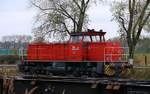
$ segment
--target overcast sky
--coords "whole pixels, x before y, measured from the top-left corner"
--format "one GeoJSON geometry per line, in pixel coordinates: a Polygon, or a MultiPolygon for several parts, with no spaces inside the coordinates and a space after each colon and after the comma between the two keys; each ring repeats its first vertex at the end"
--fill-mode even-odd
{"type": "MultiPolygon", "coordinates": [[[[31,32],[34,21],[34,18],[36,14],[36,11],[33,9],[29,7],[29,0],[0,0],[0,40],[2,36],[9,35],[34,35],[31,32]]],[[[111,11],[110,13],[110,8],[108,6],[100,5],[96,5],[98,6],[91,7],[89,11],[88,12],[90,20],[89,27],[90,29],[94,28],[96,30],[103,29],[106,33],[107,31],[107,39],[111,37],[113,37],[117,35],[117,25],[113,22],[111,22],[112,16],[111,11]]]]}

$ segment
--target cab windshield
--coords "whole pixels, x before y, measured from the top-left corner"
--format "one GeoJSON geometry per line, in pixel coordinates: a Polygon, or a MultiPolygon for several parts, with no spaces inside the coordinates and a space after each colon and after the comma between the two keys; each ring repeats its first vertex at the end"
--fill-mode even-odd
{"type": "Polygon", "coordinates": [[[106,32],[101,31],[103,30],[97,31],[96,32],[93,28],[92,30],[88,29],[88,32],[74,32],[70,33],[70,40],[68,41],[73,42],[82,42],[80,41],[85,42],[105,42],[105,37],[104,37],[106,33],[106,32]]]}
{"type": "Polygon", "coordinates": [[[78,42],[82,41],[83,37],[82,39],[82,36],[71,36],[70,41],[71,42],[78,42]]]}
{"type": "Polygon", "coordinates": [[[105,41],[104,38],[103,38],[100,36],[71,36],[70,38],[70,42],[81,42],[79,41],[88,42],[104,42],[105,41]]]}

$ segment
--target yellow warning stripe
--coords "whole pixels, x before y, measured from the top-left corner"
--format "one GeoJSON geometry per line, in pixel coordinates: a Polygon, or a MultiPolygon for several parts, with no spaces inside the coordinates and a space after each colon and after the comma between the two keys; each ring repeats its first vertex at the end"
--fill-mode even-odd
{"type": "Polygon", "coordinates": [[[115,71],[114,64],[110,63],[112,64],[105,65],[104,72],[106,75],[110,76],[114,76],[115,75],[115,71]]]}

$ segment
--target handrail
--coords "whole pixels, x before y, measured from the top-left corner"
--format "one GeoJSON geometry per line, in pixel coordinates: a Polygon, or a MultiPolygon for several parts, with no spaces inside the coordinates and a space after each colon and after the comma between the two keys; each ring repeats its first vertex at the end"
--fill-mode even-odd
{"type": "Polygon", "coordinates": [[[123,61],[126,62],[128,61],[128,56],[129,54],[128,47],[105,47],[104,50],[104,62],[111,61],[109,62],[113,62],[113,56],[120,56],[121,57],[120,60],[117,60],[123,62],[123,61]],[[118,49],[117,51],[119,52],[118,53],[114,52],[116,53],[112,53],[117,49],[118,49]],[[110,50],[111,50],[110,52],[106,52],[110,50]],[[108,58],[110,60],[105,60],[108,58]],[[120,49],[120,51],[118,51],[119,49],[120,49]]]}

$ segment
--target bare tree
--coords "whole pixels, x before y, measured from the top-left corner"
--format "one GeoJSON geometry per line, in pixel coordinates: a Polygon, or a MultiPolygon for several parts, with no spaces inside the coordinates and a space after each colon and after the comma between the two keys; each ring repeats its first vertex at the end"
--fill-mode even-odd
{"type": "Polygon", "coordinates": [[[16,43],[20,41],[21,42],[30,42],[32,39],[32,37],[28,35],[13,35],[9,36],[3,36],[2,39],[3,42],[16,42],[16,43]]]}
{"type": "Polygon", "coordinates": [[[3,36],[2,39],[2,44],[4,45],[1,45],[1,48],[10,48],[8,49],[13,48],[26,48],[28,43],[31,42],[32,38],[31,36],[27,35],[13,35],[9,36],[3,36]]]}
{"type": "Polygon", "coordinates": [[[143,29],[146,24],[149,24],[150,16],[150,9],[149,11],[150,5],[150,0],[122,0],[119,2],[120,1],[116,2],[117,3],[113,6],[112,13],[113,11],[114,20],[119,24],[120,30],[125,37],[127,41],[129,49],[129,57],[130,63],[134,63],[133,62],[134,53],[136,45],[139,40],[141,34],[144,30],[143,29]]]}
{"type": "MultiPolygon", "coordinates": [[[[69,33],[72,32],[81,32],[86,29],[87,29],[87,25],[89,20],[88,19],[88,15],[86,13],[87,9],[88,11],[89,6],[94,0],[31,0],[31,4],[37,8],[39,9],[39,15],[38,13],[37,18],[38,26],[37,24],[35,28],[37,28],[38,29],[34,30],[34,33],[37,34],[36,31],[42,33],[42,37],[46,35],[51,34],[51,32],[69,33]]],[[[62,34],[65,35],[67,34],[62,34]]]]}

